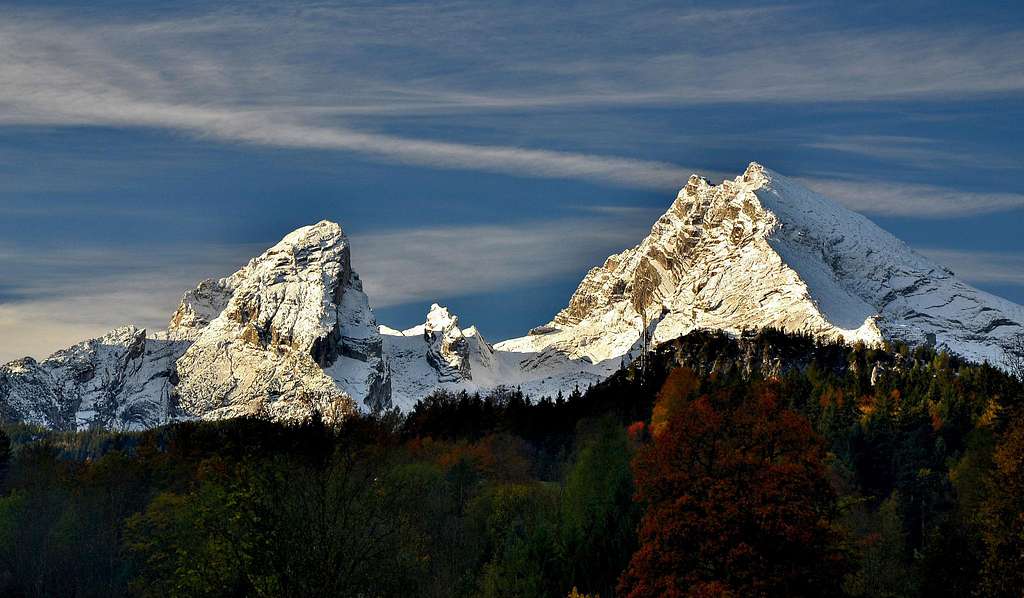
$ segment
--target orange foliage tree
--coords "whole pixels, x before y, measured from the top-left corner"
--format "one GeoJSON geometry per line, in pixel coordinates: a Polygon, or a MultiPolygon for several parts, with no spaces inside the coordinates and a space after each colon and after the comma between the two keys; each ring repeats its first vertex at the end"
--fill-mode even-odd
{"type": "Polygon", "coordinates": [[[983,569],[983,591],[986,596],[1020,596],[1024,583],[1024,414],[1018,413],[1012,418],[993,455],[993,470],[989,473],[988,496],[982,506],[980,516],[987,553],[983,569]]]}
{"type": "MultiPolygon", "coordinates": [[[[837,594],[845,566],[832,526],[836,497],[826,478],[823,444],[804,417],[784,407],[769,388],[760,387],[747,391],[724,392],[681,402],[677,393],[664,388],[657,401],[668,408],[654,410],[663,418],[654,427],[653,441],[639,451],[634,463],[638,500],[646,506],[639,533],[640,546],[620,580],[619,593],[631,597],[662,596],[797,596],[837,594]]],[[[682,374],[676,381],[678,392],[692,393],[693,387],[682,374]]]]}

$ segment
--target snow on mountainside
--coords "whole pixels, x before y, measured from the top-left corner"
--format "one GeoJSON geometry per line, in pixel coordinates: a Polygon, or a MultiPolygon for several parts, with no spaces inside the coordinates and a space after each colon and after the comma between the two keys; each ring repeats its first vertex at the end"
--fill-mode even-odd
{"type": "Polygon", "coordinates": [[[217,283],[203,282],[195,292],[187,294],[172,323],[170,334],[179,336],[183,325],[192,336],[195,322],[204,322],[218,307],[222,310],[197,335],[177,364],[180,405],[189,414],[222,417],[263,413],[280,420],[302,420],[314,409],[323,414],[343,414],[355,408],[351,393],[358,388],[358,399],[375,406],[390,401],[386,393],[388,372],[382,357],[380,336],[357,274],[351,270],[349,244],[339,225],[325,221],[293,232],[230,277],[217,283]],[[325,369],[334,373],[347,383],[338,385],[325,369]],[[197,292],[205,287],[222,289],[205,295],[197,292]]]}
{"type": "Polygon", "coordinates": [[[613,362],[624,354],[635,354],[646,321],[655,343],[677,337],[697,327],[733,331],[770,326],[825,337],[873,343],[888,339],[935,345],[974,360],[1001,364],[1011,336],[1024,332],[1024,308],[966,285],[948,270],[923,257],[863,217],[753,162],[741,176],[716,186],[694,174],[667,212],[655,223],[648,237],[635,247],[608,258],[603,266],[590,271],[565,308],[535,334],[495,345],[498,350],[541,351],[554,347],[570,356],[599,363],[613,362]]]}
{"type": "Polygon", "coordinates": [[[351,269],[349,242],[338,224],[324,221],[296,230],[228,278],[203,281],[194,289],[185,293],[166,330],[150,335],[134,327],[125,327],[58,353],[38,363],[28,357],[0,367],[0,415],[7,421],[25,421],[59,429],[89,428],[134,429],[149,427],[179,418],[199,417],[212,419],[242,415],[260,415],[283,421],[301,420],[318,411],[327,419],[342,417],[362,404],[371,409],[390,405],[390,373],[376,322],[357,274],[351,269]]]}
{"type": "Polygon", "coordinates": [[[597,368],[585,360],[574,360],[565,355],[551,353],[547,366],[538,365],[550,355],[527,354],[514,351],[498,351],[486,341],[474,326],[460,330],[457,316],[435,303],[431,307],[423,324],[401,331],[382,326],[384,349],[392,369],[392,399],[395,406],[405,410],[411,409],[415,402],[436,389],[476,391],[485,391],[501,385],[521,387],[526,394],[555,396],[559,391],[567,394],[577,387],[584,389],[613,373],[615,369],[597,368]]]}
{"type": "Polygon", "coordinates": [[[974,360],[1001,365],[1012,336],[1024,333],[1024,308],[972,288],[864,218],[753,162],[740,177],[715,185],[694,174],[641,244],[612,256],[588,273],[566,306],[548,323],[519,338],[490,345],[474,327],[460,329],[458,317],[434,303],[422,324],[403,331],[378,325],[357,274],[351,268],[350,244],[339,225],[325,221],[296,230],[228,278],[204,281],[184,295],[166,330],[152,334],[128,325],[37,362],[27,357],[0,367],[0,419],[26,421],[54,428],[142,429],[180,418],[218,418],[249,414],[287,421],[301,420],[318,411],[328,419],[343,417],[353,409],[408,408],[435,389],[477,391],[503,385],[520,386],[526,394],[551,396],[598,383],[640,354],[645,329],[653,345],[699,328],[732,331],[770,326],[823,337],[877,343],[887,339],[935,345],[974,360]]]}
{"type": "Polygon", "coordinates": [[[0,367],[0,416],[5,422],[23,421],[61,430],[95,427],[110,429],[145,428],[164,423],[171,412],[175,362],[184,352],[189,343],[159,337],[147,338],[145,330],[130,325],[114,330],[101,338],[89,340],[55,353],[41,363],[26,357],[0,367]]]}

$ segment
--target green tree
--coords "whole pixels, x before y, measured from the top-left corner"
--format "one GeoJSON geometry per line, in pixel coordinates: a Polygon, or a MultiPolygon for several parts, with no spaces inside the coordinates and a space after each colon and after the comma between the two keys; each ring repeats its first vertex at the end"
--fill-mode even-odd
{"type": "Polygon", "coordinates": [[[133,584],[135,591],[144,596],[240,596],[255,593],[255,581],[246,575],[261,541],[254,528],[258,519],[252,484],[241,483],[230,476],[228,463],[214,457],[200,467],[198,487],[184,495],[166,491],[155,497],[144,512],[132,517],[127,523],[126,542],[140,569],[140,575],[133,584]]]}
{"type": "Polygon", "coordinates": [[[22,447],[10,473],[8,494],[0,498],[0,558],[7,587],[2,590],[8,595],[45,596],[59,594],[65,579],[65,570],[68,564],[62,560],[61,538],[54,535],[55,526],[69,505],[70,489],[70,472],[68,466],[57,458],[57,450],[45,442],[22,447]]]}
{"type": "Polygon", "coordinates": [[[866,513],[860,525],[859,560],[857,570],[845,579],[844,588],[850,595],[877,598],[891,598],[912,595],[915,588],[906,533],[904,526],[903,504],[899,492],[893,492],[876,511],[866,513]]]}
{"type": "Polygon", "coordinates": [[[0,429],[0,495],[6,490],[6,484],[11,458],[11,439],[4,430],[0,429]]]}
{"type": "Polygon", "coordinates": [[[490,556],[481,573],[479,594],[490,597],[531,597],[561,595],[564,576],[563,563],[558,557],[557,500],[557,489],[534,483],[524,484],[504,484],[493,488],[479,497],[473,508],[482,522],[488,542],[490,556]]]}
{"type": "Polygon", "coordinates": [[[611,596],[614,592],[618,576],[625,567],[635,547],[635,528],[638,518],[637,507],[632,503],[633,481],[630,466],[631,452],[629,440],[621,424],[613,418],[604,418],[582,434],[577,456],[567,476],[561,500],[561,541],[571,586],[586,592],[611,596]]]}

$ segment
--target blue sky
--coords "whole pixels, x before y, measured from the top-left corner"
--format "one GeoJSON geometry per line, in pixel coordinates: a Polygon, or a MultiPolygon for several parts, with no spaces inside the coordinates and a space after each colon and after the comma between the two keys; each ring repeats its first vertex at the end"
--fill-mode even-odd
{"type": "Polygon", "coordinates": [[[717,180],[740,172],[751,159],[796,178],[859,211],[981,288],[1024,304],[1024,8],[1013,2],[583,3],[174,3],[173,7],[136,2],[46,3],[6,1],[0,19],[0,361],[26,354],[38,356],[128,321],[159,329],[185,290],[204,277],[226,275],[292,229],[325,218],[340,222],[352,238],[354,258],[381,321],[400,328],[420,322],[432,300],[447,304],[491,339],[513,336],[552,317],[589,267],[639,240],[693,170],[717,180]]]}

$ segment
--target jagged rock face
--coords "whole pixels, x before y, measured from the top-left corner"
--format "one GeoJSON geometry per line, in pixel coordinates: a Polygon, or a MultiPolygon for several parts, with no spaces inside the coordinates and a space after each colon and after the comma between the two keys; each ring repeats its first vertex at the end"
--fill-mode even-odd
{"type": "Polygon", "coordinates": [[[469,357],[469,344],[458,324],[458,318],[450,313],[447,308],[442,307],[435,303],[431,307],[424,325],[423,338],[427,344],[426,359],[437,371],[440,382],[446,382],[472,379],[471,367],[469,357]]]}
{"type": "MultiPolygon", "coordinates": [[[[224,281],[214,285],[203,283],[186,297],[175,316],[183,315],[173,329],[180,329],[212,312],[229,291],[230,295],[220,314],[204,327],[177,363],[179,404],[190,415],[212,418],[265,413],[278,420],[302,420],[315,411],[330,417],[343,416],[356,408],[351,395],[324,370],[343,357],[347,362],[338,371],[382,393],[386,388],[380,338],[358,277],[351,270],[348,240],[338,225],[326,221],[297,230],[224,281]]],[[[386,403],[389,397],[366,396],[368,403],[386,403]]]]}
{"type": "Polygon", "coordinates": [[[410,409],[417,400],[438,389],[476,391],[491,389],[502,384],[514,384],[518,382],[518,355],[509,360],[507,355],[498,355],[475,327],[460,329],[458,317],[442,306],[433,303],[423,324],[401,331],[382,326],[385,353],[392,370],[392,386],[395,405],[404,409],[410,409]]]}
{"type": "Polygon", "coordinates": [[[888,338],[922,345],[933,335],[938,346],[972,359],[1001,363],[1004,345],[1012,335],[1023,331],[1024,308],[969,287],[945,269],[920,256],[870,221],[753,162],[742,176],[715,186],[694,174],[640,245],[608,258],[603,266],[590,271],[568,303],[538,334],[497,344],[497,349],[542,352],[552,348],[574,359],[589,359],[598,363],[634,358],[646,323],[655,344],[697,329],[741,330],[771,327],[823,337],[877,343],[888,338]]]}
{"type": "Polygon", "coordinates": [[[217,418],[241,415],[260,415],[284,421],[304,420],[316,411],[329,421],[347,416],[361,400],[370,410],[389,406],[391,399],[390,368],[382,351],[382,341],[358,276],[351,268],[348,242],[338,224],[323,222],[296,231],[228,278],[202,281],[196,288],[185,293],[166,330],[147,337],[145,331],[130,326],[57,353],[40,363],[28,358],[0,367],[0,416],[6,421],[27,421],[58,429],[97,427],[112,429],[140,429],[185,417],[217,418]]]}
{"type": "Polygon", "coordinates": [[[232,277],[220,280],[207,279],[203,281],[194,289],[187,291],[183,296],[179,306],[173,315],[168,326],[168,335],[176,339],[194,341],[209,324],[224,311],[233,294],[232,277]]]}
{"type": "Polygon", "coordinates": [[[188,343],[158,338],[147,338],[145,330],[127,326],[115,330],[102,337],[83,342],[54,354],[40,363],[28,357],[0,367],[0,405],[3,421],[22,421],[60,430],[99,428],[119,430],[151,427],[166,422],[173,413],[172,387],[175,360],[185,351],[188,343]]]}

